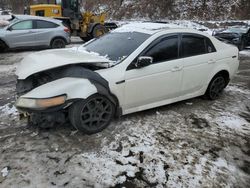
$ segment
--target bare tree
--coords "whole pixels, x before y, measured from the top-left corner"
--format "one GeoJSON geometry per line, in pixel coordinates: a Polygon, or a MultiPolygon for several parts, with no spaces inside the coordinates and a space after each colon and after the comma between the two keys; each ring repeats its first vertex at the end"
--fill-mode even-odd
{"type": "Polygon", "coordinates": [[[10,2],[12,9],[13,13],[18,14],[22,14],[24,11],[24,0],[10,0],[10,2]]]}

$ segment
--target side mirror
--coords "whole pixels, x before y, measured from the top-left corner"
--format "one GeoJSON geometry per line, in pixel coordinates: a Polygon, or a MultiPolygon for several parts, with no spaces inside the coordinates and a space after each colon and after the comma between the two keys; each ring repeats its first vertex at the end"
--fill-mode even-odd
{"type": "Polygon", "coordinates": [[[136,64],[135,62],[135,67],[138,68],[146,67],[147,66],[153,63],[153,58],[148,56],[142,56],[138,58],[136,64]]]}

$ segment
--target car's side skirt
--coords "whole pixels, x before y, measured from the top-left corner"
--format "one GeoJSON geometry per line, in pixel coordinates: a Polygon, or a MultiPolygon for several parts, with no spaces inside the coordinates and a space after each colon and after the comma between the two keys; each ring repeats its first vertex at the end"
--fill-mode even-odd
{"type": "Polygon", "coordinates": [[[149,109],[166,105],[177,102],[193,98],[204,95],[206,91],[206,87],[203,87],[202,89],[194,93],[183,96],[178,97],[161,101],[159,101],[152,103],[140,106],[127,109],[123,109],[123,111],[122,115],[124,115],[128,114],[145,110],[149,109]]]}

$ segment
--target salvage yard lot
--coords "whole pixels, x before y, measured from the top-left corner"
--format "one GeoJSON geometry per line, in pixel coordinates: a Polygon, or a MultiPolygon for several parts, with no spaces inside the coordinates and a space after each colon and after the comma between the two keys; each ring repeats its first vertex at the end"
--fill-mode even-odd
{"type": "MultiPolygon", "coordinates": [[[[125,116],[112,122],[110,126],[101,133],[89,136],[77,131],[68,124],[50,129],[44,130],[27,126],[25,120],[19,120],[18,114],[13,106],[15,99],[15,79],[14,72],[22,58],[35,51],[8,52],[0,55],[0,170],[7,167],[8,175],[4,177],[0,174],[0,187],[105,187],[143,187],[147,186],[158,187],[246,187],[250,184],[250,48],[240,52],[240,65],[239,72],[227,88],[221,98],[215,101],[204,100],[201,97],[125,116]]],[[[73,45],[79,45],[79,41],[75,40],[73,45]]]]}

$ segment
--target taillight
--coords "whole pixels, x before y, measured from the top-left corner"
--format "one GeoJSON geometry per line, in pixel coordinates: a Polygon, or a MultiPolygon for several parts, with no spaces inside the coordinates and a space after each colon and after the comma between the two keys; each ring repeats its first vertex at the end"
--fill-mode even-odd
{"type": "Polygon", "coordinates": [[[64,28],[64,31],[68,33],[70,33],[70,29],[68,28],[64,28]]]}

